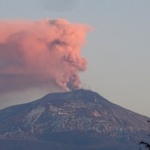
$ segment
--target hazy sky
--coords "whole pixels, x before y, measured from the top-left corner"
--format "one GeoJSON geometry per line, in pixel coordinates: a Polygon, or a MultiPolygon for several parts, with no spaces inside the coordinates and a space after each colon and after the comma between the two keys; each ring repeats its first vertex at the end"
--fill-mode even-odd
{"type": "MultiPolygon", "coordinates": [[[[82,51],[82,55],[87,58],[88,62],[87,71],[80,74],[81,79],[83,86],[92,90],[96,91],[104,97],[113,102],[126,108],[145,115],[150,116],[150,40],[150,0],[12,0],[0,0],[0,20],[12,20],[16,19],[37,20],[47,18],[55,19],[56,18],[64,18],[74,23],[83,23],[91,26],[95,29],[88,34],[86,43],[82,51]]],[[[31,89],[22,92],[11,93],[0,97],[0,107],[2,108],[14,104],[27,102],[39,98],[49,92],[41,88],[31,89]]]]}

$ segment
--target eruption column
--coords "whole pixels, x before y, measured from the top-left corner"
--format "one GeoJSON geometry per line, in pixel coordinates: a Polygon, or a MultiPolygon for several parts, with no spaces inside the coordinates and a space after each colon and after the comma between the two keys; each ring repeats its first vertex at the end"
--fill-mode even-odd
{"type": "Polygon", "coordinates": [[[58,87],[63,90],[71,90],[76,89],[80,87],[80,81],[78,73],[86,69],[86,60],[80,56],[80,51],[85,41],[86,34],[89,30],[89,26],[78,24],[72,24],[65,20],[61,19],[57,20],[53,20],[45,19],[46,20],[34,21],[0,21],[0,92],[3,93],[12,91],[23,90],[31,87],[48,86],[58,87]]]}

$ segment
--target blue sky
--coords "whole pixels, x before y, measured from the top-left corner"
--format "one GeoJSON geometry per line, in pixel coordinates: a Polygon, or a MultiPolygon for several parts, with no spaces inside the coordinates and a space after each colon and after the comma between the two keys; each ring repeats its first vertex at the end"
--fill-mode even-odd
{"type": "MultiPolygon", "coordinates": [[[[53,19],[56,18],[65,18],[71,22],[88,24],[94,28],[94,30],[88,34],[87,41],[82,51],[82,55],[87,58],[88,62],[87,71],[80,74],[81,79],[83,86],[92,90],[96,91],[107,99],[124,107],[145,115],[150,116],[150,91],[149,93],[150,85],[150,40],[150,1],[148,0],[31,0],[0,0],[0,20],[17,20],[15,19],[37,20],[47,18],[53,19]]],[[[8,94],[1,97],[1,108],[13,104],[27,102],[41,97],[48,92],[43,89],[30,89],[26,91],[18,93],[8,94]]]]}

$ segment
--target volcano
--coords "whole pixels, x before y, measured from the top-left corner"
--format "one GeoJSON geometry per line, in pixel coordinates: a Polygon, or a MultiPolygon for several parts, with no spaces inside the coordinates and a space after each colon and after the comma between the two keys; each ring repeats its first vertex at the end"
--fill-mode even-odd
{"type": "Polygon", "coordinates": [[[18,105],[13,106],[0,110],[0,150],[135,150],[139,148],[138,143],[146,137],[149,131],[149,128],[147,123],[148,117],[135,113],[122,107],[112,103],[101,96],[97,93],[89,90],[80,89],[74,91],[62,93],[52,93],[47,95],[42,98],[29,103],[18,105]]]}

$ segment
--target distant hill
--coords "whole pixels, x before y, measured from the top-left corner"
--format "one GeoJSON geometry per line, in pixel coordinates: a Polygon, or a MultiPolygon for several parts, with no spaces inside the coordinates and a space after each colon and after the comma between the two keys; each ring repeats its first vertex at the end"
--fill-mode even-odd
{"type": "Polygon", "coordinates": [[[149,131],[149,127],[147,121],[149,118],[133,112],[110,102],[95,92],[88,90],[81,89],[70,92],[62,93],[55,93],[49,94],[38,100],[25,104],[13,106],[0,110],[0,150],[136,150],[139,148],[138,143],[145,138],[149,131]]]}

